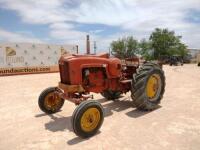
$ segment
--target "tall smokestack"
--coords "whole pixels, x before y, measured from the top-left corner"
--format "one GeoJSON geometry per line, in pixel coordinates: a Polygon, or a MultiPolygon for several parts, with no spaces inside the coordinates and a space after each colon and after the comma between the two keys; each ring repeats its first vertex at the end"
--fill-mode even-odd
{"type": "Polygon", "coordinates": [[[90,44],[89,35],[86,36],[87,41],[86,39],[86,44],[87,54],[90,54],[90,44]]]}
{"type": "Polygon", "coordinates": [[[78,45],[76,45],[76,49],[77,55],[79,53],[79,49],[78,45]]]}

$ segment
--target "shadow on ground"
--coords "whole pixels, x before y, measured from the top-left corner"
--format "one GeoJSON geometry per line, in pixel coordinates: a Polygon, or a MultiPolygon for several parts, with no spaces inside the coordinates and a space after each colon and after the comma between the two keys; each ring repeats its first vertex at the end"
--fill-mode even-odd
{"type": "Polygon", "coordinates": [[[45,129],[53,132],[61,131],[65,131],[66,129],[70,131],[73,131],[71,124],[71,116],[69,116],[65,117],[57,114],[51,115],[43,114],[39,114],[34,117],[39,117],[48,116],[52,119],[49,122],[45,123],[45,129]]]}
{"type": "MultiPolygon", "coordinates": [[[[135,118],[141,117],[147,114],[153,112],[151,111],[141,111],[137,109],[135,109],[135,107],[132,102],[129,98],[124,98],[119,100],[111,101],[108,102],[106,99],[103,98],[101,99],[96,100],[99,101],[102,105],[104,107],[105,117],[111,116],[113,113],[113,111],[120,112],[129,108],[133,108],[134,109],[130,111],[125,114],[130,117],[135,118]]],[[[46,129],[53,132],[69,130],[69,131],[73,131],[72,125],[71,122],[71,116],[69,116],[65,117],[58,114],[50,115],[43,114],[39,114],[34,117],[39,117],[48,116],[52,119],[50,120],[52,121],[45,123],[45,129],[46,129]]],[[[87,140],[90,138],[85,139],[78,137],[72,139],[67,142],[69,145],[73,145],[87,140]]],[[[160,106],[158,106],[154,111],[162,107],[160,106]]],[[[98,134],[100,133],[99,131],[98,134]]]]}
{"type": "Polygon", "coordinates": [[[91,138],[95,137],[96,136],[102,132],[98,131],[96,134],[97,135],[92,136],[94,137],[87,138],[76,137],[68,141],[67,140],[67,144],[71,145],[75,145],[75,144],[83,142],[89,140],[91,138]]]}
{"type": "Polygon", "coordinates": [[[73,131],[71,124],[71,116],[63,117],[64,116],[60,117],[56,117],[52,115],[51,118],[53,120],[49,121],[51,122],[45,123],[45,129],[46,129],[53,132],[61,131],[65,131],[67,128],[69,131],[73,131]]]}
{"type": "Polygon", "coordinates": [[[137,109],[133,109],[132,111],[126,113],[127,116],[134,118],[138,118],[150,113],[157,110],[161,108],[160,104],[159,106],[158,104],[157,108],[153,109],[155,110],[149,111],[142,111],[137,109]]]}

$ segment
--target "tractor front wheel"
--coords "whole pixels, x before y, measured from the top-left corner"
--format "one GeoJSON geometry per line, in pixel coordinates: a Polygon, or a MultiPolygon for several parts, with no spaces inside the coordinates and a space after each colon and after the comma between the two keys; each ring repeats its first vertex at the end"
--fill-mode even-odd
{"type": "Polygon", "coordinates": [[[82,102],[79,106],[78,105],[74,112],[72,116],[72,123],[73,129],[76,135],[80,136],[81,137],[86,138],[92,136],[97,133],[97,132],[100,128],[102,124],[104,119],[104,115],[103,108],[99,102],[91,100],[90,100],[82,102]]]}
{"type": "Polygon", "coordinates": [[[55,95],[56,89],[57,91],[56,87],[50,87],[46,89],[40,94],[38,101],[39,108],[44,112],[48,114],[52,114],[58,112],[60,110],[64,103],[64,99],[60,98],[56,93],[55,95]]]}
{"type": "Polygon", "coordinates": [[[163,70],[157,64],[151,63],[146,63],[141,67],[140,67],[134,77],[132,86],[132,95],[133,101],[135,105],[138,109],[145,110],[151,110],[155,109],[160,102],[163,96],[165,89],[165,78],[163,70]]]}

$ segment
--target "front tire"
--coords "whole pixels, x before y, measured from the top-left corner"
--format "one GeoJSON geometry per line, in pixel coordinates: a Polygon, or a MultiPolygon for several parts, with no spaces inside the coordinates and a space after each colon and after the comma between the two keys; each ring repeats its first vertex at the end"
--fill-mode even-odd
{"type": "Polygon", "coordinates": [[[85,138],[90,137],[96,134],[97,132],[100,128],[104,120],[104,115],[103,108],[99,102],[91,100],[90,100],[82,102],[79,106],[78,105],[74,112],[72,116],[72,123],[73,129],[76,135],[85,138]]]}
{"type": "Polygon", "coordinates": [[[55,94],[56,90],[59,90],[55,87],[50,87],[48,88],[43,91],[42,92],[39,97],[38,102],[39,108],[44,112],[48,114],[52,114],[58,112],[62,107],[64,103],[64,99],[60,98],[59,96],[55,94]]]}
{"type": "Polygon", "coordinates": [[[153,63],[147,62],[149,63],[145,63],[142,67],[140,67],[138,71],[135,75],[133,80],[132,94],[133,101],[135,105],[138,109],[145,110],[151,110],[155,109],[160,102],[163,96],[165,89],[165,78],[163,70],[161,69],[159,65],[153,63]]]}

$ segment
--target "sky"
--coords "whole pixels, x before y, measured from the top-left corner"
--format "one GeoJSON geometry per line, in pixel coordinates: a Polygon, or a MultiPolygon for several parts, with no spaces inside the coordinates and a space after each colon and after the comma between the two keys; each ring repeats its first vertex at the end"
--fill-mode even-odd
{"type": "Polygon", "coordinates": [[[152,31],[156,28],[167,28],[176,32],[176,34],[182,36],[182,41],[190,48],[200,48],[200,0],[122,0],[0,0],[0,42],[25,42],[38,43],[61,44],[75,44],[79,45],[80,50],[83,54],[85,51],[86,35],[89,34],[91,42],[91,47],[93,47],[93,41],[96,41],[97,45],[97,52],[104,52],[108,51],[110,43],[114,40],[116,40],[125,36],[132,36],[139,40],[144,38],[148,39],[152,31]]]}

